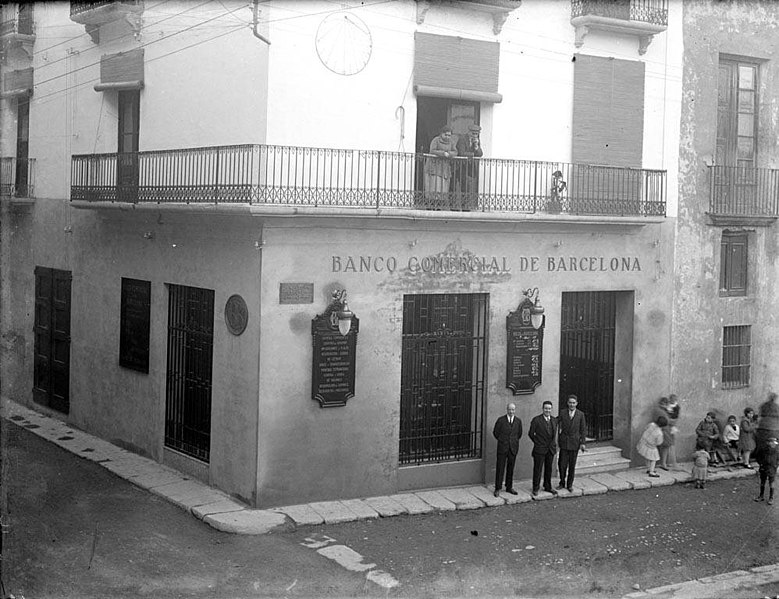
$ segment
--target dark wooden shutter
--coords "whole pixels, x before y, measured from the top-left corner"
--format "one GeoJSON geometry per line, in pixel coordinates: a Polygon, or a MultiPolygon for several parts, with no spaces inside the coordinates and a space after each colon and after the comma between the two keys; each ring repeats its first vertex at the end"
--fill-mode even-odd
{"type": "Polygon", "coordinates": [[[142,88],[144,83],[144,49],[136,49],[130,51],[102,56],[100,66],[100,83],[94,86],[96,91],[136,89],[142,88]]]}
{"type": "Polygon", "coordinates": [[[36,266],[35,273],[34,365],[34,374],[33,397],[36,402],[64,413],[69,412],[70,315],[71,272],[36,266]]]}
{"type": "Polygon", "coordinates": [[[151,281],[122,278],[121,283],[120,341],[119,362],[121,366],[145,373],[149,372],[150,322],[151,281]]]}
{"type": "Polygon", "coordinates": [[[577,54],[575,62],[573,128],[573,163],[641,168],[642,164],[644,109],[644,62],[630,61],[577,54]]]}

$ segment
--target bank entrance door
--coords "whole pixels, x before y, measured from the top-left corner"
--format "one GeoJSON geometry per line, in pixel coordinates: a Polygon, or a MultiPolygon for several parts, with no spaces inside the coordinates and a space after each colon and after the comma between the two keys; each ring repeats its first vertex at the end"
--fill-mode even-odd
{"type": "Polygon", "coordinates": [[[402,350],[399,463],[403,465],[445,462],[482,457],[482,444],[488,302],[488,294],[429,294],[431,295],[404,295],[402,350]]]}
{"type": "Polygon", "coordinates": [[[571,292],[562,294],[559,408],[561,412],[566,409],[567,396],[571,394],[578,396],[579,407],[586,415],[589,438],[599,441],[613,440],[614,386],[616,299],[616,292],[596,291],[592,292],[571,292]]]}

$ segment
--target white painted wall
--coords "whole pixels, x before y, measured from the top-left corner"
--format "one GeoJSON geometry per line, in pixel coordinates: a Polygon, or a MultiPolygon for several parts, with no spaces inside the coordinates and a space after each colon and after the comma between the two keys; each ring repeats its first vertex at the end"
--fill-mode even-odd
{"type": "Polygon", "coordinates": [[[668,215],[675,217],[682,68],[681,1],[670,2],[667,32],[656,35],[644,56],[638,54],[638,37],[590,32],[581,48],[574,47],[575,30],[570,23],[570,3],[553,0],[525,0],[509,16],[499,36],[494,34],[492,17],[463,6],[432,4],[422,24],[417,24],[417,3],[403,2],[370,5],[356,2],[333,3],[313,0],[304,2],[273,2],[265,16],[272,41],[269,71],[268,144],[413,151],[416,123],[416,97],[413,91],[414,31],[501,42],[499,91],[503,96],[502,104],[483,104],[481,117],[483,146],[490,157],[566,162],[571,160],[574,65],[572,59],[576,52],[644,62],[646,66],[643,167],[668,171],[668,215]],[[364,70],[353,76],[337,75],[326,68],[318,58],[315,43],[318,26],[330,13],[346,9],[363,19],[373,38],[372,57],[364,70]],[[405,111],[405,127],[401,129],[398,107],[405,111]]]}

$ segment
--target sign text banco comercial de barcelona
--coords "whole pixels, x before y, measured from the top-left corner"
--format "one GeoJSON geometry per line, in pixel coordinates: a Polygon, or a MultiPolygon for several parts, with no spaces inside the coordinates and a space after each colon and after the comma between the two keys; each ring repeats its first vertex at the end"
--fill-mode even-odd
{"type": "Polygon", "coordinates": [[[523,272],[639,272],[643,269],[637,256],[520,256],[509,258],[504,256],[443,255],[425,256],[411,256],[406,260],[391,256],[351,255],[337,256],[333,255],[331,262],[332,273],[393,273],[403,268],[412,273],[437,274],[508,274],[514,269],[523,272]]]}

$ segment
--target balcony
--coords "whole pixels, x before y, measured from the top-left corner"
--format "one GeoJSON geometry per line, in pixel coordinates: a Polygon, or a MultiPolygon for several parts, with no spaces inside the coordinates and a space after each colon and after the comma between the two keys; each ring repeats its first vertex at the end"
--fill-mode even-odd
{"type": "Polygon", "coordinates": [[[710,189],[709,216],[714,224],[731,225],[771,225],[779,216],[779,169],[737,167],[733,166],[710,166],[710,189]]]}
{"type": "Polygon", "coordinates": [[[18,199],[34,199],[34,189],[35,159],[27,159],[21,160],[11,157],[2,157],[0,160],[0,197],[8,197],[18,199]]]}
{"type": "Polygon", "coordinates": [[[144,10],[144,0],[97,0],[82,2],[70,1],[70,20],[83,25],[95,44],[99,44],[99,30],[101,25],[117,21],[124,21],[133,33],[140,33],[141,22],[140,18],[144,10]]]}
{"type": "Polygon", "coordinates": [[[19,47],[27,54],[27,58],[32,58],[33,46],[35,39],[33,12],[34,5],[30,3],[17,5],[7,4],[2,7],[2,20],[0,20],[0,43],[2,47],[2,54],[5,58],[9,51],[19,47]]]}
{"type": "Polygon", "coordinates": [[[639,38],[639,54],[644,55],[654,35],[666,31],[668,23],[668,0],[572,0],[571,4],[572,8],[571,23],[576,29],[575,44],[577,48],[583,45],[584,39],[591,29],[634,35],[639,38]]]}
{"type": "Polygon", "coordinates": [[[335,207],[381,210],[384,215],[395,209],[422,211],[452,211],[567,214],[603,216],[665,216],[666,171],[503,159],[445,159],[425,154],[262,145],[242,145],[118,154],[73,155],[71,167],[71,201],[102,202],[212,204],[247,204],[273,206],[335,207]]]}

